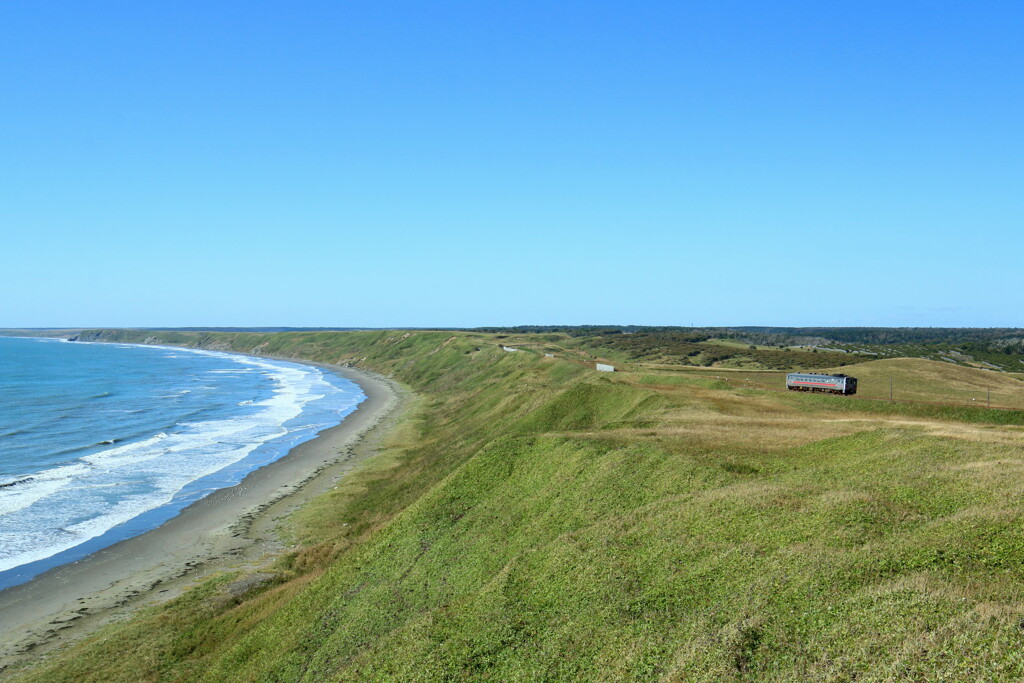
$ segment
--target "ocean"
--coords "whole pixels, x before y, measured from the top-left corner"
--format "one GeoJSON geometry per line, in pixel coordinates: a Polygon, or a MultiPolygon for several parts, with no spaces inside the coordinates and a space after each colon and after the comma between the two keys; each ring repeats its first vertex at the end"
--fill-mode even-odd
{"type": "Polygon", "coordinates": [[[0,338],[0,589],[21,583],[52,567],[77,560],[97,550],[160,525],[213,490],[238,484],[246,474],[285,455],[290,449],[343,420],[366,397],[356,384],[317,367],[218,352],[154,346],[82,343],[48,339],[0,338]]]}

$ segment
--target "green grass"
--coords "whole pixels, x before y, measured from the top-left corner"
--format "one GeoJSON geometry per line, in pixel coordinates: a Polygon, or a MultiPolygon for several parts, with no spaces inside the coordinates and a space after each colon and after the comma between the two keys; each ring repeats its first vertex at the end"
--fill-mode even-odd
{"type": "Polygon", "coordinates": [[[832,371],[841,371],[858,378],[858,396],[888,399],[892,380],[893,396],[897,399],[967,404],[984,404],[991,398],[992,405],[1024,410],[1024,382],[1009,374],[954,365],[946,362],[912,358],[894,359],[872,361],[840,368],[832,368],[832,371]]]}
{"type": "Polygon", "coordinates": [[[705,375],[648,373],[602,376],[579,365],[525,353],[506,354],[486,335],[375,332],[208,336],[203,343],[358,364],[394,375],[414,388],[419,397],[377,457],[291,519],[288,531],[302,546],[279,561],[273,581],[242,595],[231,595],[233,576],[213,579],[169,603],[110,627],[25,674],[28,681],[578,680],[765,680],[1012,679],[1024,676],[1024,465],[1020,448],[1020,413],[880,403],[739,389],[705,375]],[[924,428],[969,432],[969,439],[930,434],[924,428]]]}
{"type": "Polygon", "coordinates": [[[727,389],[731,387],[727,382],[711,377],[705,376],[680,374],[676,375],[662,374],[642,374],[637,378],[637,383],[641,385],[668,386],[673,386],[677,387],[688,386],[701,387],[709,389],[727,389]]]}
{"type": "Polygon", "coordinates": [[[988,409],[982,406],[970,405],[938,405],[892,402],[881,400],[851,400],[847,397],[816,394],[787,396],[778,400],[808,411],[826,410],[838,412],[857,413],[867,415],[902,416],[914,418],[945,420],[969,423],[1016,426],[1024,426],[1024,411],[1014,410],[988,409]]]}
{"type": "Polygon", "coordinates": [[[640,332],[633,334],[621,334],[579,338],[572,341],[572,345],[586,351],[619,358],[620,362],[681,364],[687,366],[762,369],[810,369],[826,366],[856,363],[867,357],[857,354],[821,350],[781,348],[741,343],[734,340],[710,339],[706,336],[675,332],[640,332]]]}

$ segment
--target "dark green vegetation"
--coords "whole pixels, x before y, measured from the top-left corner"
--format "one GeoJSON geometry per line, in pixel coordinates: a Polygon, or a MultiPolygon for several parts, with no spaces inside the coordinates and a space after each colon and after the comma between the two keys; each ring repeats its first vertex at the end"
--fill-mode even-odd
{"type": "Polygon", "coordinates": [[[795,369],[845,365],[872,358],[918,357],[968,366],[1017,371],[1024,371],[1024,328],[876,328],[858,327],[836,328],[739,327],[700,328],[623,326],[521,326],[512,328],[485,328],[490,332],[506,334],[539,333],[556,333],[579,339],[584,346],[618,349],[635,358],[650,360],[657,358],[686,365],[710,366],[759,367],[767,369],[795,369]],[[830,358],[790,356],[775,351],[824,352],[830,358]],[[834,354],[851,354],[845,360],[834,354]]]}
{"type": "Polygon", "coordinates": [[[1024,328],[931,328],[895,327],[774,327],[750,326],[698,328],[675,326],[610,325],[552,326],[522,325],[524,326],[477,328],[477,331],[499,334],[563,333],[572,337],[638,333],[704,334],[707,338],[758,339],[756,343],[794,345],[805,345],[829,341],[842,344],[898,345],[909,344],[940,344],[955,345],[967,343],[989,345],[993,348],[1002,348],[1009,344],[1017,347],[1016,353],[1024,353],[1024,328]]]}
{"type": "MultiPolygon", "coordinates": [[[[1024,676],[1024,462],[1019,413],[868,402],[767,391],[718,379],[707,369],[599,374],[579,362],[586,350],[561,334],[497,337],[480,333],[402,332],[231,334],[126,332],[96,336],[107,340],[176,343],[353,364],[395,376],[419,396],[381,455],[288,521],[287,530],[299,546],[276,563],[274,580],[244,594],[230,589],[238,575],[208,580],[180,598],[114,625],[26,673],[27,681],[219,681],[636,679],[641,680],[1013,679],[1024,676]],[[499,342],[524,349],[506,354],[499,342]]],[[[961,368],[960,382],[996,373],[961,368]]],[[[924,390],[935,380],[907,368],[924,390]]]]}
{"type": "Polygon", "coordinates": [[[710,340],[708,336],[689,333],[638,333],[622,335],[611,335],[586,339],[584,343],[586,348],[604,351],[617,351],[632,360],[700,366],[747,367],[783,370],[801,368],[841,366],[872,358],[863,355],[813,349],[768,348],[710,340]]]}
{"type": "Polygon", "coordinates": [[[909,344],[949,344],[954,345],[966,343],[985,345],[992,345],[997,348],[1003,345],[1003,340],[1014,340],[1019,349],[1024,338],[1024,328],[946,328],[878,327],[739,327],[731,329],[748,334],[759,333],[770,335],[785,335],[801,338],[823,338],[841,343],[890,345],[909,344]]]}
{"type": "MultiPolygon", "coordinates": [[[[493,334],[496,339],[529,339],[533,343],[547,341],[597,354],[609,354],[613,360],[651,362],[690,366],[788,370],[839,367],[873,359],[913,357],[941,361],[964,366],[1011,371],[1024,371],[1024,328],[824,328],[744,327],[689,328],[664,326],[527,326],[483,328],[469,332],[493,334]]],[[[193,339],[192,332],[268,332],[289,331],[284,328],[270,328],[262,330],[212,329],[195,328],[160,332],[166,336],[180,335],[193,339]]],[[[0,331],[4,334],[22,334],[26,331],[0,331]]],[[[148,331],[137,330],[129,333],[136,336],[148,331]]],[[[291,330],[317,333],[322,330],[291,330]]]]}

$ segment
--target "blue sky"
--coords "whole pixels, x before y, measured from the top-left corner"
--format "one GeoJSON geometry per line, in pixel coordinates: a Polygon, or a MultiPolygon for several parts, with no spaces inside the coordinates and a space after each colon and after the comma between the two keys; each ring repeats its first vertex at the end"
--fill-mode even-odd
{"type": "Polygon", "coordinates": [[[465,326],[533,323],[1023,326],[1021,292],[1024,251],[1024,4],[1017,2],[466,2],[454,2],[3,3],[0,14],[0,326],[465,326]]]}

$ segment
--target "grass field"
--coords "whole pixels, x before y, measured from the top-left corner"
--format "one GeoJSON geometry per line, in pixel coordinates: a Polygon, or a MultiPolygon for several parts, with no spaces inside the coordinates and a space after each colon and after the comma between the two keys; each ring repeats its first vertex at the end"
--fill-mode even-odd
{"type": "MultiPolygon", "coordinates": [[[[39,681],[614,680],[1003,680],[1024,678],[1024,413],[866,401],[763,390],[785,373],[643,367],[635,372],[597,373],[576,361],[544,358],[541,345],[505,353],[494,336],[446,332],[177,335],[172,341],[357,365],[393,375],[419,396],[379,457],[287,521],[285,531],[299,546],[274,565],[274,579],[242,595],[230,590],[238,575],[209,579],[183,596],[109,628],[14,678],[39,681]]],[[[923,361],[884,360],[845,368],[871,393],[892,374],[908,397],[945,393],[962,398],[991,386],[1014,405],[1024,405],[1024,382],[1008,376],[923,361]]]]}
{"type": "MultiPolygon", "coordinates": [[[[838,367],[816,369],[826,373],[843,373],[858,378],[857,398],[890,399],[890,379],[892,379],[892,398],[897,401],[915,401],[979,407],[991,403],[991,407],[1024,409],[1024,382],[1019,374],[1004,373],[955,365],[950,363],[914,358],[900,358],[870,361],[838,367]]],[[[653,364],[640,364],[637,370],[652,377],[648,382],[687,382],[686,378],[701,378],[719,381],[730,386],[781,390],[785,388],[785,371],[731,369],[727,368],[693,368],[653,364]]]]}
{"type": "Polygon", "coordinates": [[[910,358],[872,361],[833,369],[858,377],[858,395],[875,398],[889,398],[889,379],[892,378],[894,398],[900,399],[970,404],[985,403],[990,395],[993,405],[1020,409],[1024,409],[1024,382],[1010,374],[960,366],[944,362],[910,358]]]}
{"type": "Polygon", "coordinates": [[[633,334],[604,335],[595,337],[565,338],[559,341],[564,346],[632,362],[639,366],[660,365],[690,367],[714,367],[718,368],[783,370],[804,369],[834,365],[847,365],[871,358],[861,354],[804,347],[797,348],[748,344],[729,339],[710,338],[706,335],[638,332],[633,334]]]}

